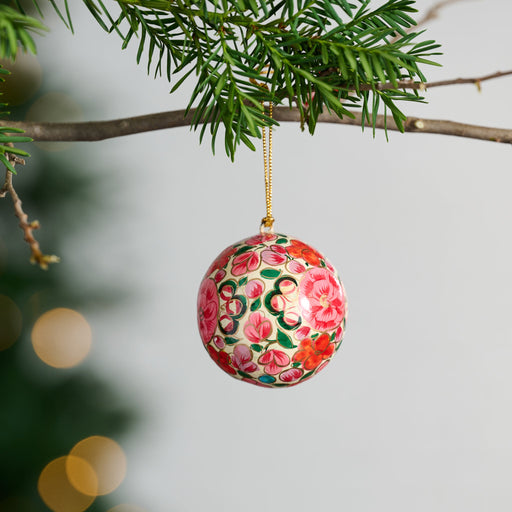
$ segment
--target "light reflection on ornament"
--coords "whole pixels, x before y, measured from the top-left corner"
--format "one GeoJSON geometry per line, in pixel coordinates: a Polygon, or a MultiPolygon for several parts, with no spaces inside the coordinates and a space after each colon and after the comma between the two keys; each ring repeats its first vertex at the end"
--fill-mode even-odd
{"type": "MultiPolygon", "coordinates": [[[[70,483],[67,470],[69,456],[64,456],[51,461],[41,472],[38,482],[38,491],[42,499],[48,507],[54,512],[82,512],[88,508],[93,502],[95,497],[81,493],[70,483]]],[[[95,474],[91,467],[84,461],[80,459],[73,461],[75,476],[88,481],[90,486],[95,479],[95,474]]]]}
{"type": "Polygon", "coordinates": [[[323,369],[340,347],[345,330],[346,314],[346,298],[343,286],[335,269],[323,255],[307,244],[287,235],[264,232],[227,247],[211,264],[200,285],[197,302],[199,332],[207,351],[220,368],[237,379],[264,387],[288,387],[307,380],[323,369]]]}
{"type": "Polygon", "coordinates": [[[92,342],[92,334],[90,326],[84,317],[76,311],[65,308],[56,308],[45,313],[39,317],[33,328],[31,337],[34,350],[41,360],[50,366],[57,368],[72,368],[82,362],[89,353],[92,342]]]}
{"type": "MultiPolygon", "coordinates": [[[[109,438],[101,436],[91,436],[81,441],[74,446],[70,452],[71,457],[83,459],[91,466],[95,473],[97,478],[97,485],[89,486],[86,480],[76,480],[72,471],[68,471],[68,475],[71,483],[83,494],[95,496],[108,494],[117,488],[121,483],[125,477],[127,463],[125,455],[119,444],[109,438]]],[[[70,469],[74,463],[71,461],[70,469]]]]}
{"type": "Polygon", "coordinates": [[[21,312],[15,303],[8,297],[4,295],[0,295],[0,351],[6,350],[14,344],[20,336],[22,328],[22,316],[21,312]]]}

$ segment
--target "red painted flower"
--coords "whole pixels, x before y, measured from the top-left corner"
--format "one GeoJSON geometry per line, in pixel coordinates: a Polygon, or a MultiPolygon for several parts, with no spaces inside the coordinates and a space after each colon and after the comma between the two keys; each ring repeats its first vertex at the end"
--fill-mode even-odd
{"type": "Polygon", "coordinates": [[[291,240],[291,245],[287,247],[288,254],[294,258],[301,258],[311,265],[314,266],[320,266],[320,260],[323,259],[322,255],[314,249],[308,245],[298,240],[291,240]]]}
{"type": "Polygon", "coordinates": [[[244,327],[244,333],[247,339],[252,343],[258,343],[263,340],[267,339],[270,335],[272,331],[272,324],[269,319],[267,319],[263,313],[258,311],[250,314],[249,318],[247,322],[244,327]]]}
{"type": "Polygon", "coordinates": [[[207,278],[202,281],[198,296],[198,324],[200,333],[203,343],[207,344],[211,339],[215,331],[217,324],[217,316],[219,308],[219,298],[218,298],[216,286],[213,280],[207,278]]]}
{"type": "Polygon", "coordinates": [[[217,352],[210,344],[207,348],[209,353],[211,357],[221,369],[228,373],[232,375],[236,374],[236,370],[231,366],[231,358],[226,352],[222,351],[217,352]]]}
{"type": "Polygon", "coordinates": [[[326,334],[321,334],[315,341],[311,338],[306,338],[300,343],[299,350],[294,354],[293,359],[294,362],[301,362],[305,370],[314,370],[324,361],[330,358],[334,352],[335,348],[335,344],[330,342],[330,337],[326,334]]]}
{"type": "Polygon", "coordinates": [[[283,351],[271,349],[262,354],[258,360],[259,363],[265,366],[264,372],[269,375],[275,375],[281,372],[283,368],[287,366],[290,362],[290,358],[283,351]]]}
{"type": "Polygon", "coordinates": [[[234,253],[237,249],[231,246],[223,251],[214,261],[210,266],[206,273],[207,277],[214,271],[222,268],[228,263],[229,259],[234,253]]]}
{"type": "Polygon", "coordinates": [[[311,325],[316,330],[322,332],[330,331],[337,328],[341,323],[345,315],[346,301],[343,290],[335,276],[328,270],[324,268],[314,268],[307,271],[300,283],[299,295],[299,299],[302,315],[311,325]]]}
{"type": "Polygon", "coordinates": [[[277,235],[270,233],[265,233],[257,235],[245,240],[243,243],[250,246],[254,246],[267,242],[275,240],[277,237],[277,235]]]}
{"type": "Polygon", "coordinates": [[[251,272],[258,268],[260,261],[258,253],[254,251],[248,251],[238,255],[234,258],[231,272],[235,276],[239,276],[249,272],[251,272]]]}

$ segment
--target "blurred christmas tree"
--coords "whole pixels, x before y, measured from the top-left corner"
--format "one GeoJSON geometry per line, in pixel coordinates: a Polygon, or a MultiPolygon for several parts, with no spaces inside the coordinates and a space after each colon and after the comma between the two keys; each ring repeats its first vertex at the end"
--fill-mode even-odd
{"type": "MultiPolygon", "coordinates": [[[[86,437],[100,435],[118,440],[133,423],[135,415],[127,400],[110,385],[84,368],[53,368],[38,358],[32,347],[31,332],[35,322],[47,311],[63,307],[76,310],[106,307],[116,301],[116,293],[109,290],[82,291],[73,281],[72,272],[64,264],[53,266],[49,273],[28,264],[29,249],[21,240],[23,235],[12,212],[12,203],[8,197],[0,201],[0,464],[0,512],[41,512],[49,510],[38,493],[38,480],[44,467],[54,459],[67,455],[74,445],[86,437]]],[[[97,164],[73,156],[72,162],[66,151],[57,153],[30,146],[33,155],[19,171],[15,183],[27,209],[33,217],[41,220],[44,227],[37,235],[41,245],[59,254],[60,243],[72,229],[75,235],[85,221],[98,212],[93,179],[85,166],[97,164]]],[[[24,118],[27,108],[34,103],[30,96],[38,79],[36,58],[32,58],[31,65],[21,66],[3,86],[3,91],[11,103],[19,103],[15,110],[11,107],[13,120],[24,118]]],[[[78,505],[65,511],[84,510],[104,512],[116,504],[109,495],[97,497],[91,505],[78,505]]]]}

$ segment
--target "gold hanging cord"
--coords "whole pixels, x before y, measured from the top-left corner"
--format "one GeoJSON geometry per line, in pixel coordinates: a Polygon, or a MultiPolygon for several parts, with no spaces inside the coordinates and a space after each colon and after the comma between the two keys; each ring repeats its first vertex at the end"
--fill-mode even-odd
{"type": "MultiPolygon", "coordinates": [[[[263,154],[264,163],[265,183],[266,215],[262,220],[260,230],[263,234],[266,228],[271,234],[273,231],[273,227],[274,219],[272,215],[272,130],[272,126],[268,127],[268,142],[267,139],[267,129],[263,125],[262,130],[263,154]]],[[[269,116],[271,119],[273,114],[272,107],[272,102],[269,102],[269,116]]]]}

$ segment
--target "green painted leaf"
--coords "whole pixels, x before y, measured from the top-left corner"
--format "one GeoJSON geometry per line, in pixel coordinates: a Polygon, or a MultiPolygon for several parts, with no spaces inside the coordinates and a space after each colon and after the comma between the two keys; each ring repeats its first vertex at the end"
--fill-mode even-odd
{"type": "Polygon", "coordinates": [[[277,334],[277,340],[279,344],[280,345],[285,348],[296,348],[296,345],[294,345],[290,337],[282,331],[278,329],[277,334]]]}
{"type": "Polygon", "coordinates": [[[239,340],[236,338],[227,336],[227,337],[224,338],[225,343],[229,345],[232,345],[238,342],[239,340]]]}
{"type": "Polygon", "coordinates": [[[251,344],[251,348],[255,351],[257,352],[261,352],[263,350],[262,346],[259,345],[255,343],[253,344],[251,344]]]}
{"type": "Polygon", "coordinates": [[[285,238],[280,238],[276,240],[276,244],[284,244],[288,242],[289,241],[285,238]]]}
{"type": "Polygon", "coordinates": [[[240,286],[242,286],[246,284],[248,280],[248,277],[247,276],[245,277],[244,278],[240,280],[239,285],[240,286]]]}
{"type": "Polygon", "coordinates": [[[251,375],[244,372],[240,370],[238,370],[237,373],[241,376],[245,378],[247,378],[252,379],[253,377],[251,375]]]}
{"type": "Polygon", "coordinates": [[[315,372],[314,370],[312,371],[311,371],[303,375],[300,379],[301,381],[306,379],[312,376],[315,372]]]}
{"type": "Polygon", "coordinates": [[[254,301],[250,308],[252,310],[250,311],[255,311],[259,309],[261,306],[261,300],[259,297],[258,299],[254,301]]]}
{"type": "Polygon", "coordinates": [[[253,249],[253,247],[249,246],[242,246],[235,252],[235,256],[237,256],[253,249]]]}
{"type": "Polygon", "coordinates": [[[274,269],[266,269],[261,271],[261,276],[266,279],[274,279],[280,276],[281,272],[281,271],[274,269]]]}
{"type": "Polygon", "coordinates": [[[296,368],[300,367],[302,363],[298,362],[294,362],[292,365],[292,367],[296,368]]]}

